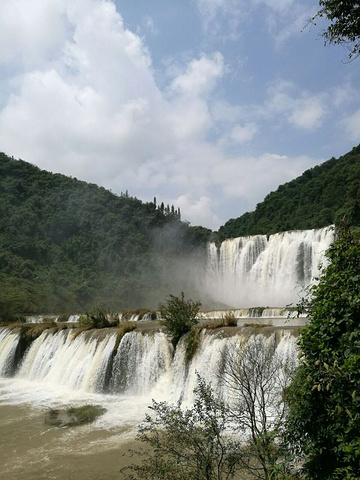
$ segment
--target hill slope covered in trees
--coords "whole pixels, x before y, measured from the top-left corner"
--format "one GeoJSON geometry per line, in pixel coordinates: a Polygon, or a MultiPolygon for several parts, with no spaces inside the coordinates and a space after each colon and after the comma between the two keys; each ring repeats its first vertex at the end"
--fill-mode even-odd
{"type": "Polygon", "coordinates": [[[61,175],[43,171],[29,163],[0,154],[0,308],[24,312],[67,312],[82,311],[95,305],[104,304],[115,309],[157,305],[171,287],[176,288],[173,270],[184,254],[189,256],[206,243],[211,231],[200,227],[190,227],[188,223],[181,222],[179,212],[173,208],[156,205],[156,200],[147,204],[126,194],[117,196],[101,187],[61,175]]]}
{"type": "Polygon", "coordinates": [[[254,211],[228,221],[219,229],[217,236],[219,240],[247,235],[268,234],[287,230],[320,228],[337,222],[346,215],[349,225],[360,226],[360,145],[338,159],[333,158],[320,165],[306,171],[299,177],[282,185],[275,191],[266,196],[263,202],[259,203],[254,211]]]}

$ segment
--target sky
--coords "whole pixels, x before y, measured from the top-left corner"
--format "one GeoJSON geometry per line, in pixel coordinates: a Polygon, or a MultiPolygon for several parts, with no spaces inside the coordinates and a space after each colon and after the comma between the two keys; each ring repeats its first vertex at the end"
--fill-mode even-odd
{"type": "Polygon", "coordinates": [[[0,150],[11,156],[25,160],[51,172],[58,172],[106,187],[117,194],[126,191],[144,201],[157,200],[181,209],[183,220],[215,230],[226,221],[254,208],[271,191],[324,160],[344,154],[360,142],[360,58],[349,63],[346,47],[325,46],[320,34],[327,25],[324,20],[312,25],[307,21],[317,12],[318,2],[311,0],[34,0],[0,0],[0,150]]]}

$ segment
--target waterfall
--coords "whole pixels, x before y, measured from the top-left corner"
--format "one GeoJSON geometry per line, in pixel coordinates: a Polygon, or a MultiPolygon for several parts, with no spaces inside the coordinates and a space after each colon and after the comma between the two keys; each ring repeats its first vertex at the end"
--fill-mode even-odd
{"type": "MultiPolygon", "coordinates": [[[[87,331],[77,335],[74,329],[62,330],[55,333],[48,330],[35,339],[25,353],[22,362],[14,376],[14,380],[25,381],[47,388],[60,388],[65,387],[70,391],[109,394],[124,398],[153,398],[174,402],[180,400],[185,404],[191,404],[198,374],[211,384],[219,394],[226,394],[222,379],[225,365],[229,352],[246,344],[251,337],[238,328],[230,334],[226,334],[224,330],[202,330],[198,349],[187,366],[185,362],[185,342],[183,337],[174,352],[170,342],[164,333],[155,331],[134,331],[125,333],[115,353],[116,333],[112,331],[87,331]]],[[[275,329],[266,335],[259,334],[254,335],[274,344],[274,351],[284,358],[292,359],[296,358],[296,341],[289,330],[275,329]]],[[[0,368],[1,376],[7,375],[14,360],[14,353],[21,336],[3,327],[0,331],[0,368]]]]}
{"type": "Polygon", "coordinates": [[[268,236],[260,235],[230,239],[223,241],[219,249],[213,243],[208,246],[208,291],[215,300],[237,307],[248,307],[257,305],[278,306],[289,304],[298,300],[301,290],[309,286],[319,273],[319,265],[324,262],[324,255],[334,238],[333,227],[327,227],[322,229],[284,232],[268,236]]]}
{"type": "Polygon", "coordinates": [[[82,390],[92,392],[100,392],[105,389],[106,373],[116,339],[116,335],[112,334],[100,339],[95,336],[89,337],[85,331],[75,338],[72,330],[63,330],[56,333],[45,331],[33,342],[26,355],[17,376],[24,379],[36,381],[56,386],[65,386],[75,390],[82,390]]]}
{"type": "Polygon", "coordinates": [[[17,348],[20,338],[19,333],[14,333],[6,328],[0,328],[0,377],[5,377],[10,376],[13,372],[14,368],[15,358],[17,348]]]}
{"type": "Polygon", "coordinates": [[[172,348],[166,337],[163,333],[155,332],[151,334],[145,334],[134,331],[126,334],[123,338],[119,346],[117,353],[114,358],[110,384],[110,391],[113,393],[125,393],[140,394],[149,392],[156,384],[159,379],[170,367],[172,359],[172,348]]]}

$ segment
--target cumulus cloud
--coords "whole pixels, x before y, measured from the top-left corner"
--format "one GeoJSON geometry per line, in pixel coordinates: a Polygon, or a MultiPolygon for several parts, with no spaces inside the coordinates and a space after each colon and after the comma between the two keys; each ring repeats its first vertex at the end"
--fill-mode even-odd
{"type": "Polygon", "coordinates": [[[19,66],[31,67],[41,64],[45,61],[53,60],[55,55],[62,46],[67,34],[68,25],[63,20],[62,15],[64,11],[64,1],[60,0],[54,0],[50,2],[45,2],[42,0],[33,0],[30,5],[27,0],[2,0],[0,7],[0,63],[4,64],[8,64],[13,68],[19,66]]]}
{"type": "Polygon", "coordinates": [[[343,120],[343,125],[344,125],[350,139],[355,142],[360,142],[360,109],[353,114],[349,117],[343,120]]]}
{"type": "MultiPolygon", "coordinates": [[[[176,69],[171,69],[172,76],[164,86],[157,85],[151,55],[143,38],[126,28],[122,17],[111,0],[3,0],[0,4],[0,61],[4,86],[0,106],[0,128],[1,150],[36,164],[45,169],[63,173],[103,185],[118,193],[127,190],[145,200],[151,200],[155,195],[160,200],[180,207],[186,220],[215,228],[228,218],[223,205],[232,203],[234,211],[238,202],[253,206],[279,184],[292,178],[316,162],[308,157],[289,157],[276,153],[247,155],[245,149],[254,139],[258,139],[265,123],[285,124],[290,128],[308,131],[321,125],[331,105],[330,94],[320,94],[306,91],[289,82],[279,81],[270,85],[264,105],[231,104],[216,90],[229,72],[224,57],[219,51],[188,55],[188,60],[182,63],[177,59],[176,69]]],[[[236,0],[197,0],[197,4],[209,22],[215,21],[218,15],[230,15],[236,0]]],[[[346,123],[349,132],[356,132],[358,116],[354,115],[346,123]]],[[[335,97],[339,108],[345,101],[340,92],[335,97]]],[[[150,16],[147,20],[147,29],[156,31],[150,16]]],[[[285,9],[288,2],[284,0],[280,3],[285,9]]],[[[269,7],[276,4],[268,0],[269,7]]]]}
{"type": "Polygon", "coordinates": [[[320,127],[327,113],[328,105],[328,99],[325,93],[313,94],[304,90],[299,90],[292,82],[282,81],[278,81],[269,87],[268,93],[269,97],[266,107],[268,114],[276,114],[281,116],[290,124],[299,129],[310,130],[320,127]]]}
{"type": "Polygon", "coordinates": [[[214,84],[219,77],[221,77],[224,71],[224,64],[223,57],[218,51],[209,57],[204,55],[199,59],[195,59],[190,62],[185,73],[180,75],[174,79],[171,85],[170,90],[177,93],[191,97],[205,94],[213,88],[214,84]]]}
{"type": "Polygon", "coordinates": [[[183,220],[191,219],[193,224],[200,225],[219,225],[220,221],[219,217],[214,213],[213,199],[208,196],[204,195],[197,199],[191,199],[190,195],[181,195],[171,201],[180,208],[182,212],[185,212],[185,218],[183,215],[183,220]]]}

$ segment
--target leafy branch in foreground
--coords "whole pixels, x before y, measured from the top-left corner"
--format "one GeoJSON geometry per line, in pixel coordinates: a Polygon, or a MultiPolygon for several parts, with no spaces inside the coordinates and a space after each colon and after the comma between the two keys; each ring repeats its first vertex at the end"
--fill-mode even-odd
{"type": "Polygon", "coordinates": [[[261,480],[278,480],[293,479],[297,478],[295,470],[292,466],[292,460],[283,440],[284,430],[283,426],[287,410],[284,400],[283,395],[291,380],[295,367],[295,360],[289,355],[282,357],[276,352],[276,343],[273,337],[267,338],[263,335],[252,335],[246,344],[242,343],[238,345],[234,344],[228,350],[224,367],[223,380],[227,388],[228,398],[228,414],[231,418],[233,432],[238,434],[242,440],[241,454],[238,458],[241,470],[246,473],[247,478],[255,478],[261,480]]]}
{"type": "Polygon", "coordinates": [[[322,272],[317,285],[313,287],[309,305],[310,320],[300,337],[300,347],[302,354],[302,362],[296,373],[294,380],[286,395],[290,408],[288,423],[289,440],[298,454],[302,454],[304,459],[303,465],[306,477],[312,480],[341,479],[360,479],[360,301],[360,240],[345,229],[339,232],[338,237],[327,253],[330,263],[322,272]]]}
{"type": "Polygon", "coordinates": [[[325,43],[338,44],[342,44],[348,46],[350,51],[349,56],[350,59],[355,58],[360,54],[360,6],[358,1],[354,0],[319,0],[320,9],[312,20],[313,21],[319,17],[326,17],[331,23],[322,34],[325,40],[325,43]]]}
{"type": "Polygon", "coordinates": [[[285,409],[282,394],[290,379],[289,358],[283,359],[275,353],[275,341],[272,337],[270,341],[261,335],[253,335],[247,344],[237,345],[227,351],[224,357],[225,365],[222,378],[227,395],[226,402],[215,394],[211,386],[198,375],[198,383],[195,391],[195,401],[192,408],[182,409],[180,403],[173,405],[163,402],[153,402],[151,408],[153,415],[147,415],[143,424],[139,428],[137,439],[147,447],[134,453],[142,460],[140,465],[133,465],[123,470],[131,474],[126,479],[163,480],[224,480],[235,479],[288,480],[298,478],[283,443],[283,424],[285,409]]]}

